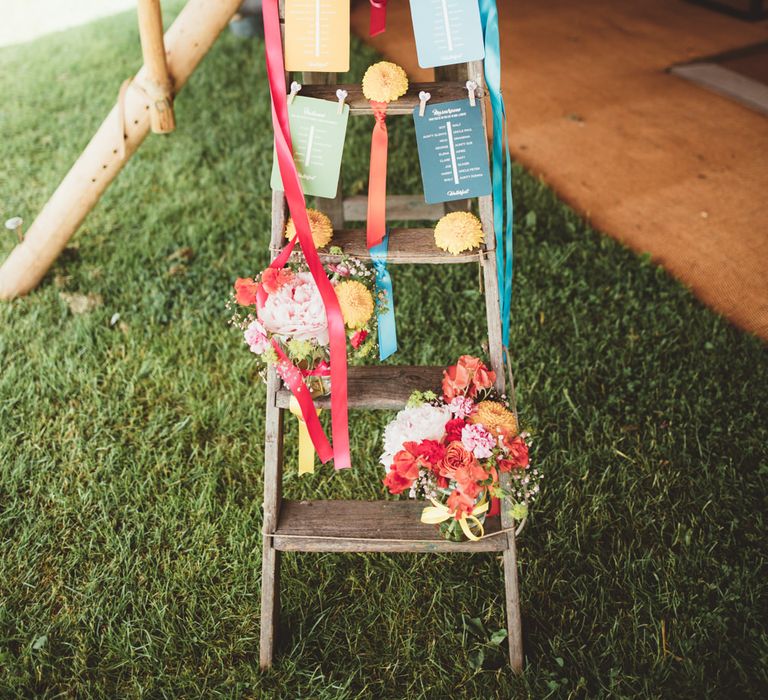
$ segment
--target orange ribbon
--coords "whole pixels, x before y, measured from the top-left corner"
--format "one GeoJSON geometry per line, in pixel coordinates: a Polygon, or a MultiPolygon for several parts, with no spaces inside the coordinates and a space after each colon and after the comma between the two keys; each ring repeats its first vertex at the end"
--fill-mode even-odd
{"type": "Polygon", "coordinates": [[[381,243],[386,235],[386,194],[388,138],[386,123],[387,103],[371,101],[374,116],[376,120],[372,134],[370,162],[367,219],[367,247],[371,248],[381,243]]]}

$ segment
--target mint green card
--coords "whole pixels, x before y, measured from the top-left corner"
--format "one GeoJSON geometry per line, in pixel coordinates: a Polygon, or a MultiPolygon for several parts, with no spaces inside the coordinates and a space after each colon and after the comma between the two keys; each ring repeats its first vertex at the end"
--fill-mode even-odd
{"type": "MultiPolygon", "coordinates": [[[[350,106],[345,104],[340,114],[338,110],[338,102],[334,102],[301,96],[296,96],[288,107],[294,160],[304,194],[327,198],[335,198],[337,191],[350,106]]],[[[276,190],[284,190],[276,158],[273,154],[273,166],[271,180],[271,187],[276,190]]]]}

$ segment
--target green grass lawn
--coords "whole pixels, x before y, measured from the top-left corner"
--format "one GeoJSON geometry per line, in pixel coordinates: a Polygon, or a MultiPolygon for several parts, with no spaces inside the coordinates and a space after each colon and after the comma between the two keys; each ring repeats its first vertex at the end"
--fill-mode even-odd
{"type": "MultiPolygon", "coordinates": [[[[281,644],[275,668],[264,675],[257,670],[264,395],[248,352],[226,325],[225,298],[233,278],[263,269],[268,259],[271,137],[262,45],[226,34],[177,100],[178,129],[171,137],[150,137],[100,203],[37,292],[0,308],[0,697],[446,698],[763,697],[768,688],[766,528],[768,365],[764,347],[708,311],[660,269],[593,231],[536,179],[517,172],[517,264],[511,345],[521,417],[536,432],[535,458],[547,471],[542,498],[519,543],[527,667],[522,678],[513,677],[491,635],[504,626],[501,567],[497,556],[285,555],[281,644]],[[80,315],[69,311],[66,294],[96,295],[95,309],[80,315]]],[[[123,15],[0,53],[0,215],[33,219],[141,60],[134,17],[123,15]]],[[[401,349],[397,363],[448,364],[463,352],[481,352],[485,319],[475,267],[394,269],[401,349]]],[[[383,497],[378,457],[382,428],[391,414],[363,413],[352,418],[354,470],[336,475],[329,467],[299,481],[290,451],[284,491],[288,497],[383,497]]],[[[392,118],[391,190],[420,191],[410,120],[392,118]]],[[[356,119],[345,147],[345,187],[350,194],[365,191],[371,122],[356,119]]],[[[373,54],[356,46],[356,78],[373,54]]],[[[0,242],[2,259],[14,243],[8,234],[0,242]]]]}

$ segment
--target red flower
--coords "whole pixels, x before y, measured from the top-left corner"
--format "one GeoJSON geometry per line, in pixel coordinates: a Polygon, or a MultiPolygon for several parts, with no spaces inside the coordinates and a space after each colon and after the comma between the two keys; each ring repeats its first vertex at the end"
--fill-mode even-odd
{"type": "Polygon", "coordinates": [[[444,439],[446,444],[453,442],[461,442],[461,433],[466,424],[466,420],[459,418],[455,418],[448,421],[445,426],[446,434],[444,439]]]}
{"type": "Polygon", "coordinates": [[[395,454],[393,459],[393,463],[390,468],[395,470],[401,477],[408,479],[412,482],[418,476],[419,468],[419,464],[415,456],[407,449],[408,443],[405,444],[406,449],[400,451],[395,454]]]}
{"type": "Polygon", "coordinates": [[[442,386],[445,400],[449,401],[457,396],[465,395],[471,398],[477,394],[478,390],[491,388],[496,378],[496,373],[492,371],[478,358],[463,354],[459,359],[456,365],[449,367],[445,370],[442,386]]]}
{"type": "Polygon", "coordinates": [[[420,467],[424,466],[422,457],[417,456],[415,453],[419,448],[419,444],[414,442],[408,442],[403,445],[405,449],[401,450],[394,455],[393,462],[388,473],[383,481],[392,494],[399,494],[408,489],[410,489],[418,475],[420,467]]]}
{"type": "Polygon", "coordinates": [[[488,472],[476,463],[461,467],[455,471],[452,478],[457,482],[458,486],[464,494],[473,498],[477,496],[481,489],[481,487],[478,482],[485,482],[489,477],[488,472]]]}
{"type": "Polygon", "coordinates": [[[354,349],[358,349],[366,339],[369,334],[367,330],[358,330],[352,335],[350,339],[350,343],[354,349]]]}
{"type": "Polygon", "coordinates": [[[447,499],[446,505],[453,513],[456,520],[460,520],[462,516],[471,514],[474,508],[474,499],[458,490],[454,490],[447,499]]]}
{"type": "Polygon", "coordinates": [[[413,454],[422,461],[426,462],[426,466],[431,468],[439,463],[444,457],[446,452],[446,448],[438,442],[434,440],[423,440],[411,450],[413,454]]]}
{"type": "Polygon", "coordinates": [[[293,272],[288,269],[278,269],[270,267],[263,271],[261,277],[264,288],[267,293],[271,294],[276,292],[293,278],[293,272]]]}
{"type": "Polygon", "coordinates": [[[236,301],[239,305],[248,306],[256,304],[257,295],[260,285],[251,278],[238,278],[234,285],[236,297],[236,301]]]}
{"type": "Polygon", "coordinates": [[[527,468],[529,465],[529,451],[528,446],[523,438],[519,435],[512,437],[505,435],[503,438],[503,447],[508,451],[508,455],[503,459],[499,461],[499,467],[501,471],[509,471],[510,468],[527,468]],[[501,462],[508,463],[508,465],[501,462]]]}
{"type": "Polygon", "coordinates": [[[392,469],[387,474],[382,483],[389,489],[390,493],[397,495],[410,488],[413,482],[399,475],[396,470],[392,469]]]}

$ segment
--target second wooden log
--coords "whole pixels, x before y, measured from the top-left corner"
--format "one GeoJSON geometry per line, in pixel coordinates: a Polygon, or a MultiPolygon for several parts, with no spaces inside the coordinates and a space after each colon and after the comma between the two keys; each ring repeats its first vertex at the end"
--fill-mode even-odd
{"type": "Polygon", "coordinates": [[[175,119],[173,109],[173,85],[166,61],[160,0],[138,0],[138,22],[145,72],[144,79],[140,87],[146,92],[150,102],[150,124],[152,132],[163,134],[172,132],[175,128],[175,119]]]}

